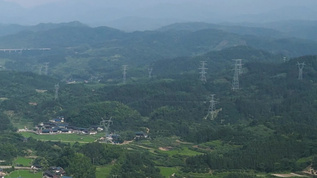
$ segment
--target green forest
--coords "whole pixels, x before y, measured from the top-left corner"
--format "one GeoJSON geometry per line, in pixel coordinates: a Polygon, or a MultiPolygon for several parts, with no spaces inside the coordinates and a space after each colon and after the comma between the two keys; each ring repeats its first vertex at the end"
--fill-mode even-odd
{"type": "Polygon", "coordinates": [[[237,27],[224,29],[215,28],[197,29],[193,26],[189,29],[185,29],[180,25],[169,26],[156,31],[134,32],[129,33],[105,27],[92,28],[74,22],[42,31],[22,31],[13,35],[1,36],[0,46],[18,49],[18,46],[30,46],[29,50],[22,50],[14,52],[0,51],[0,161],[0,165],[12,167],[4,170],[8,174],[16,172],[17,158],[31,158],[31,165],[39,167],[43,173],[53,166],[63,167],[67,175],[75,178],[132,177],[222,177],[272,177],[276,173],[292,173],[307,175],[304,171],[312,168],[317,169],[317,57],[314,52],[317,47],[317,42],[294,38],[280,38],[274,35],[275,31],[265,31],[266,37],[256,34],[250,28],[250,34],[239,34],[237,27]],[[71,134],[58,137],[58,134],[39,135],[35,126],[61,116],[71,127],[82,128],[89,128],[101,126],[102,120],[112,118],[108,132],[119,136],[116,144],[105,143],[97,140],[106,134],[100,130],[96,136],[71,134]],[[241,69],[237,71],[235,59],[242,59],[241,69]],[[206,63],[205,74],[201,70],[201,61],[206,63]],[[239,82],[239,88],[233,88],[233,81],[239,82]],[[46,51],[36,50],[42,47],[51,47],[46,51]],[[207,81],[200,81],[203,73],[207,81]],[[141,137],[135,133],[141,133],[147,135],[141,137]],[[122,65],[127,65],[126,71],[122,65]]]}

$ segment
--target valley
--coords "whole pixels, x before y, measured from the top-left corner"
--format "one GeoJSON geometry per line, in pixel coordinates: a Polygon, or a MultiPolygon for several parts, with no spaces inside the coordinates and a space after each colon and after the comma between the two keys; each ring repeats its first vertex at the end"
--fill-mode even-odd
{"type": "Polygon", "coordinates": [[[273,177],[279,174],[287,174],[312,177],[313,173],[308,171],[302,172],[308,168],[317,169],[316,107],[317,65],[317,41],[313,39],[294,37],[289,33],[260,27],[236,26],[227,26],[193,23],[175,24],[151,31],[125,32],[107,27],[90,27],[78,22],[51,24],[41,30],[28,30],[0,36],[0,157],[4,172],[8,177],[20,174],[26,177],[39,177],[47,171],[54,171],[51,167],[61,167],[70,176],[77,178],[132,177],[247,177],[273,177]],[[98,139],[106,135],[115,136],[117,140],[111,144],[98,139]],[[18,171],[19,164],[25,167],[37,167],[36,171],[18,171]],[[49,124],[61,116],[63,123],[49,124]],[[98,131],[91,128],[104,128],[98,131]]]}

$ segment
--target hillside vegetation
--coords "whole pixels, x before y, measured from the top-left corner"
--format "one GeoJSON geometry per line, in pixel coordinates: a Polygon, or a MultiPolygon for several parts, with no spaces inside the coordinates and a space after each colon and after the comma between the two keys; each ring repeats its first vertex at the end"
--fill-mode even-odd
{"type": "Polygon", "coordinates": [[[127,33],[105,27],[93,28],[80,25],[64,26],[25,32],[0,37],[4,40],[13,39],[8,45],[26,44],[30,47],[52,47],[50,51],[26,50],[19,52],[0,52],[1,69],[0,74],[1,85],[0,90],[0,157],[10,164],[18,157],[36,156],[32,163],[41,165],[44,171],[51,166],[60,166],[76,178],[87,177],[96,177],[97,170],[107,170],[106,174],[98,171],[97,175],[109,177],[116,175],[123,177],[162,177],[173,173],[177,177],[250,177],[266,175],[276,172],[300,172],[309,166],[316,167],[317,147],[316,127],[317,105],[317,55],[309,55],[317,46],[313,41],[294,39],[265,38],[258,35],[254,36],[207,28],[195,30],[192,26],[184,28],[168,27],[164,30],[127,33]],[[31,131],[34,126],[62,115],[70,125],[80,128],[88,128],[92,126],[100,126],[102,119],[113,119],[109,132],[119,134],[121,146],[95,142],[89,143],[84,135],[79,135],[76,141],[51,138],[46,141],[29,133],[21,135],[13,132],[27,126],[31,131]],[[239,89],[232,90],[235,63],[234,59],[242,59],[242,68],[239,77],[239,89]],[[206,61],[206,82],[200,81],[201,61],[206,61]],[[207,116],[210,108],[210,94],[214,94],[213,117],[207,116]],[[289,51],[292,55],[305,54],[299,57],[284,57],[284,53],[280,53],[282,48],[289,51]],[[301,79],[299,77],[298,63],[305,63],[301,79]],[[147,133],[147,138],[135,138],[136,132],[147,133]],[[123,80],[123,65],[128,65],[125,84],[123,80]],[[149,77],[149,67],[154,70],[149,77]],[[298,46],[306,49],[301,50],[298,46]]]}

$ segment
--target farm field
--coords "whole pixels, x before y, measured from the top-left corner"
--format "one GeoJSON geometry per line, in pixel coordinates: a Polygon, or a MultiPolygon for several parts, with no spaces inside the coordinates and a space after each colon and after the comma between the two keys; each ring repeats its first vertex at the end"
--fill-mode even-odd
{"type": "Polygon", "coordinates": [[[19,178],[17,177],[26,178],[42,178],[42,172],[34,173],[33,173],[28,170],[17,170],[12,172],[8,175],[4,177],[7,178],[19,178]]]}
{"type": "Polygon", "coordinates": [[[24,167],[31,166],[32,161],[33,160],[29,158],[19,157],[18,158],[14,160],[13,165],[18,166],[23,166],[24,167]]]}
{"type": "Polygon", "coordinates": [[[114,166],[112,165],[108,165],[104,166],[100,167],[100,166],[96,168],[96,178],[104,178],[109,176],[112,168],[114,166]]]}
{"type": "Polygon", "coordinates": [[[169,150],[168,148],[166,149],[161,147],[159,148],[160,152],[166,153],[170,156],[176,155],[187,156],[194,156],[198,155],[203,154],[203,153],[191,150],[187,147],[186,146],[182,146],[182,147],[169,150]]]}
{"type": "Polygon", "coordinates": [[[162,166],[158,167],[160,170],[161,175],[163,175],[165,177],[170,178],[168,177],[172,176],[172,174],[176,173],[180,170],[179,169],[178,167],[160,167],[162,166]]]}
{"type": "Polygon", "coordinates": [[[68,143],[76,143],[74,142],[83,143],[89,143],[93,142],[97,139],[103,136],[104,133],[99,133],[95,135],[89,135],[71,134],[60,134],[44,135],[40,135],[32,133],[24,132],[20,133],[25,137],[32,137],[35,139],[43,141],[58,141],[68,143]]]}

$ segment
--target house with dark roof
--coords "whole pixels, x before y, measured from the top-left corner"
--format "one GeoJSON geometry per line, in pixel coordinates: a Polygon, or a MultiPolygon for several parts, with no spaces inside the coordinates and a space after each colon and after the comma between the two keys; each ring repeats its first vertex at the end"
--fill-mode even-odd
{"type": "Polygon", "coordinates": [[[148,135],[141,131],[139,132],[135,132],[135,139],[146,138],[148,137],[148,135]]]}
{"type": "Polygon", "coordinates": [[[2,171],[4,170],[0,168],[0,178],[4,178],[5,174],[6,175],[4,171],[2,171]]]}
{"type": "MultiPolygon", "coordinates": [[[[45,171],[43,174],[43,178],[65,178],[65,172],[66,173],[62,167],[50,167],[49,170],[45,171]]],[[[66,177],[67,178],[67,175],[66,177]]]]}

